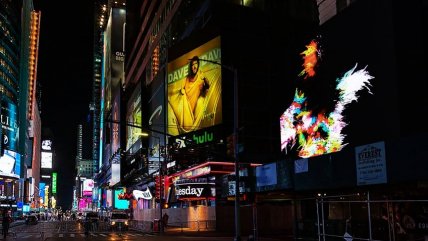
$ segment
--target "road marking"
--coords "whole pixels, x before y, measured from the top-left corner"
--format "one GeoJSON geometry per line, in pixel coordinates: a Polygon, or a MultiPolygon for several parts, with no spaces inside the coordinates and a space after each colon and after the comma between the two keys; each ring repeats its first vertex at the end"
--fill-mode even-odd
{"type": "Polygon", "coordinates": [[[63,237],[65,235],[63,234],[59,234],[59,237],[63,237]]]}
{"type": "Polygon", "coordinates": [[[70,237],[75,237],[75,234],[70,234],[70,237]]]}
{"type": "Polygon", "coordinates": [[[103,236],[104,237],[108,236],[105,234],[100,233],[99,235],[103,236]]]}

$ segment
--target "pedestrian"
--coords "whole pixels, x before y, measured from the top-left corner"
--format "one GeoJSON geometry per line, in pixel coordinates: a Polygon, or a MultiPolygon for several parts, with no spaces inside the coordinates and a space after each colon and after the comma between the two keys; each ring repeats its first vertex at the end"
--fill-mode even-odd
{"type": "Polygon", "coordinates": [[[7,235],[8,235],[11,219],[9,215],[7,210],[6,209],[3,213],[2,223],[3,233],[4,238],[5,240],[7,235]]]}
{"type": "Polygon", "coordinates": [[[167,213],[164,213],[163,217],[162,218],[163,227],[166,228],[167,228],[169,216],[167,213]]]}
{"type": "Polygon", "coordinates": [[[88,236],[89,235],[89,231],[91,227],[91,225],[90,220],[87,216],[84,221],[84,232],[85,236],[88,236]]]}

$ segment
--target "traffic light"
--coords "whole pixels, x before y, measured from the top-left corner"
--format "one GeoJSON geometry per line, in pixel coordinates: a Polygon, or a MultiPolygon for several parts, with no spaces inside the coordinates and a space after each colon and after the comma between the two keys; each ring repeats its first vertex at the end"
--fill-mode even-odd
{"type": "Polygon", "coordinates": [[[227,143],[226,141],[227,149],[227,156],[230,157],[234,158],[235,156],[235,138],[234,134],[230,134],[232,135],[227,136],[227,143]]]}
{"type": "Polygon", "coordinates": [[[155,199],[160,200],[161,196],[163,196],[162,193],[163,193],[164,185],[164,178],[160,178],[158,175],[156,178],[155,176],[155,199]]]}

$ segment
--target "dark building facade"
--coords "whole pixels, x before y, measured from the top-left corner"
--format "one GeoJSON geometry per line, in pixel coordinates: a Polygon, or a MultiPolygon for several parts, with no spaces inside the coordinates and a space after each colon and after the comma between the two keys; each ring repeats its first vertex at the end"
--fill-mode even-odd
{"type": "MultiPolygon", "coordinates": [[[[242,193],[241,226],[243,235],[253,234],[253,226],[260,235],[270,234],[293,235],[298,238],[318,240],[323,237],[348,237],[384,240],[405,240],[426,235],[423,212],[426,208],[426,163],[424,158],[426,125],[418,124],[416,114],[426,110],[425,91],[427,75],[423,70],[426,63],[423,37],[426,33],[427,5],[423,1],[403,6],[397,1],[253,1],[247,4],[230,1],[166,1],[127,2],[124,52],[115,50],[103,59],[124,57],[124,79],[110,86],[103,85],[100,112],[103,150],[100,171],[97,175],[101,208],[115,208],[115,194],[134,193],[127,206],[136,222],[152,222],[168,212],[170,222],[198,230],[194,223],[203,223],[204,228],[227,232],[234,232],[233,157],[238,157],[240,162],[240,189],[242,193]],[[238,134],[238,156],[227,156],[228,143],[235,130],[238,134]],[[184,95],[190,96],[195,85],[188,82],[200,75],[198,91],[203,96],[196,101],[182,99],[184,95]],[[198,56],[200,72],[191,77],[191,61],[198,56]],[[120,180],[109,183],[114,167],[120,164],[120,180]],[[392,217],[400,216],[399,222],[405,233],[392,226],[392,217]],[[234,83],[237,79],[238,104],[234,103],[234,83]],[[408,30],[411,24],[419,31],[408,30]],[[236,112],[238,123],[234,123],[236,112]]],[[[103,36],[112,36],[114,29],[107,24],[103,36]]],[[[109,66],[101,80],[115,77],[108,72],[109,66]]]]}

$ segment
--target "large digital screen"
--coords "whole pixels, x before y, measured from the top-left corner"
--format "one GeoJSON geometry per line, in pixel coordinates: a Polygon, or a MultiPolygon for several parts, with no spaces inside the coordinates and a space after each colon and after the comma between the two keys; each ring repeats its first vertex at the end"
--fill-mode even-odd
{"type": "Polygon", "coordinates": [[[120,127],[120,91],[118,91],[115,97],[112,108],[112,119],[113,123],[111,123],[112,128],[111,129],[111,148],[112,153],[114,153],[119,149],[120,145],[120,134],[121,136],[120,127]]]}
{"type": "Polygon", "coordinates": [[[125,57],[124,44],[124,31],[126,16],[126,10],[123,8],[112,8],[111,13],[111,40],[111,80],[113,89],[111,90],[115,93],[118,89],[118,87],[123,85],[125,81],[124,62],[125,57]]]}
{"type": "Polygon", "coordinates": [[[222,91],[221,84],[222,77],[220,37],[217,37],[174,60],[169,63],[167,68],[168,98],[168,133],[171,135],[176,135],[188,133],[197,130],[222,123],[222,108],[221,95],[222,91]]]}
{"type": "Polygon", "coordinates": [[[277,185],[277,172],[276,163],[271,163],[266,165],[258,166],[256,168],[256,183],[257,187],[273,185],[277,185]]]}
{"type": "Polygon", "coordinates": [[[125,199],[119,199],[119,196],[124,194],[124,190],[122,189],[117,189],[119,190],[114,190],[114,208],[119,209],[128,209],[129,207],[129,201],[125,199]]]}
{"type": "Polygon", "coordinates": [[[92,192],[92,191],[94,187],[94,180],[92,179],[85,179],[83,182],[83,192],[92,192]]]}
{"type": "Polygon", "coordinates": [[[51,140],[43,140],[42,143],[42,147],[41,145],[42,150],[46,150],[50,151],[51,150],[52,142],[51,140]]]}
{"type": "Polygon", "coordinates": [[[1,138],[3,142],[3,148],[14,151],[17,151],[19,136],[18,132],[17,111],[17,106],[14,104],[8,101],[3,98],[0,102],[1,104],[1,108],[0,112],[1,116],[1,138]]]}
{"type": "Polygon", "coordinates": [[[46,184],[42,182],[39,182],[39,196],[41,200],[44,200],[45,196],[45,188],[46,184]]]}
{"type": "Polygon", "coordinates": [[[0,157],[0,175],[12,177],[19,178],[20,170],[20,155],[12,151],[6,150],[5,149],[4,154],[4,155],[0,157]]]}
{"type": "Polygon", "coordinates": [[[47,168],[51,169],[52,167],[52,152],[43,152],[42,150],[41,155],[41,168],[47,168]]]}
{"type": "MultiPolygon", "coordinates": [[[[127,123],[131,125],[126,125],[126,150],[128,151],[141,137],[142,130],[141,128],[142,124],[141,99],[141,86],[139,83],[135,89],[133,94],[128,103],[127,112],[127,123]]],[[[133,150],[132,153],[133,153],[137,150],[133,150]]]]}
{"type": "Polygon", "coordinates": [[[161,154],[162,150],[162,147],[165,147],[165,138],[158,133],[164,133],[164,126],[166,125],[165,118],[166,114],[165,101],[164,102],[166,93],[163,91],[164,85],[165,76],[164,72],[159,72],[156,76],[151,83],[150,87],[150,91],[151,95],[149,96],[148,105],[148,123],[150,130],[152,130],[149,134],[149,141],[148,146],[150,151],[148,156],[148,170],[149,174],[157,171],[159,167],[159,161],[162,162],[164,161],[164,155],[161,154]]]}
{"type": "MultiPolygon", "coordinates": [[[[347,115],[358,102],[362,94],[372,94],[371,88],[374,77],[370,74],[368,65],[356,58],[352,61],[345,62],[344,58],[348,53],[344,52],[341,59],[335,56],[338,60],[330,61],[333,54],[324,51],[322,37],[317,37],[307,43],[306,47],[302,47],[301,56],[301,64],[302,68],[296,77],[296,87],[294,91],[294,97],[291,103],[287,103],[286,109],[280,117],[281,150],[285,150],[287,154],[292,153],[298,157],[305,158],[340,151],[346,144],[345,139],[347,135],[345,129],[352,121],[347,115]]],[[[353,48],[348,44],[348,48],[353,48]]]]}

